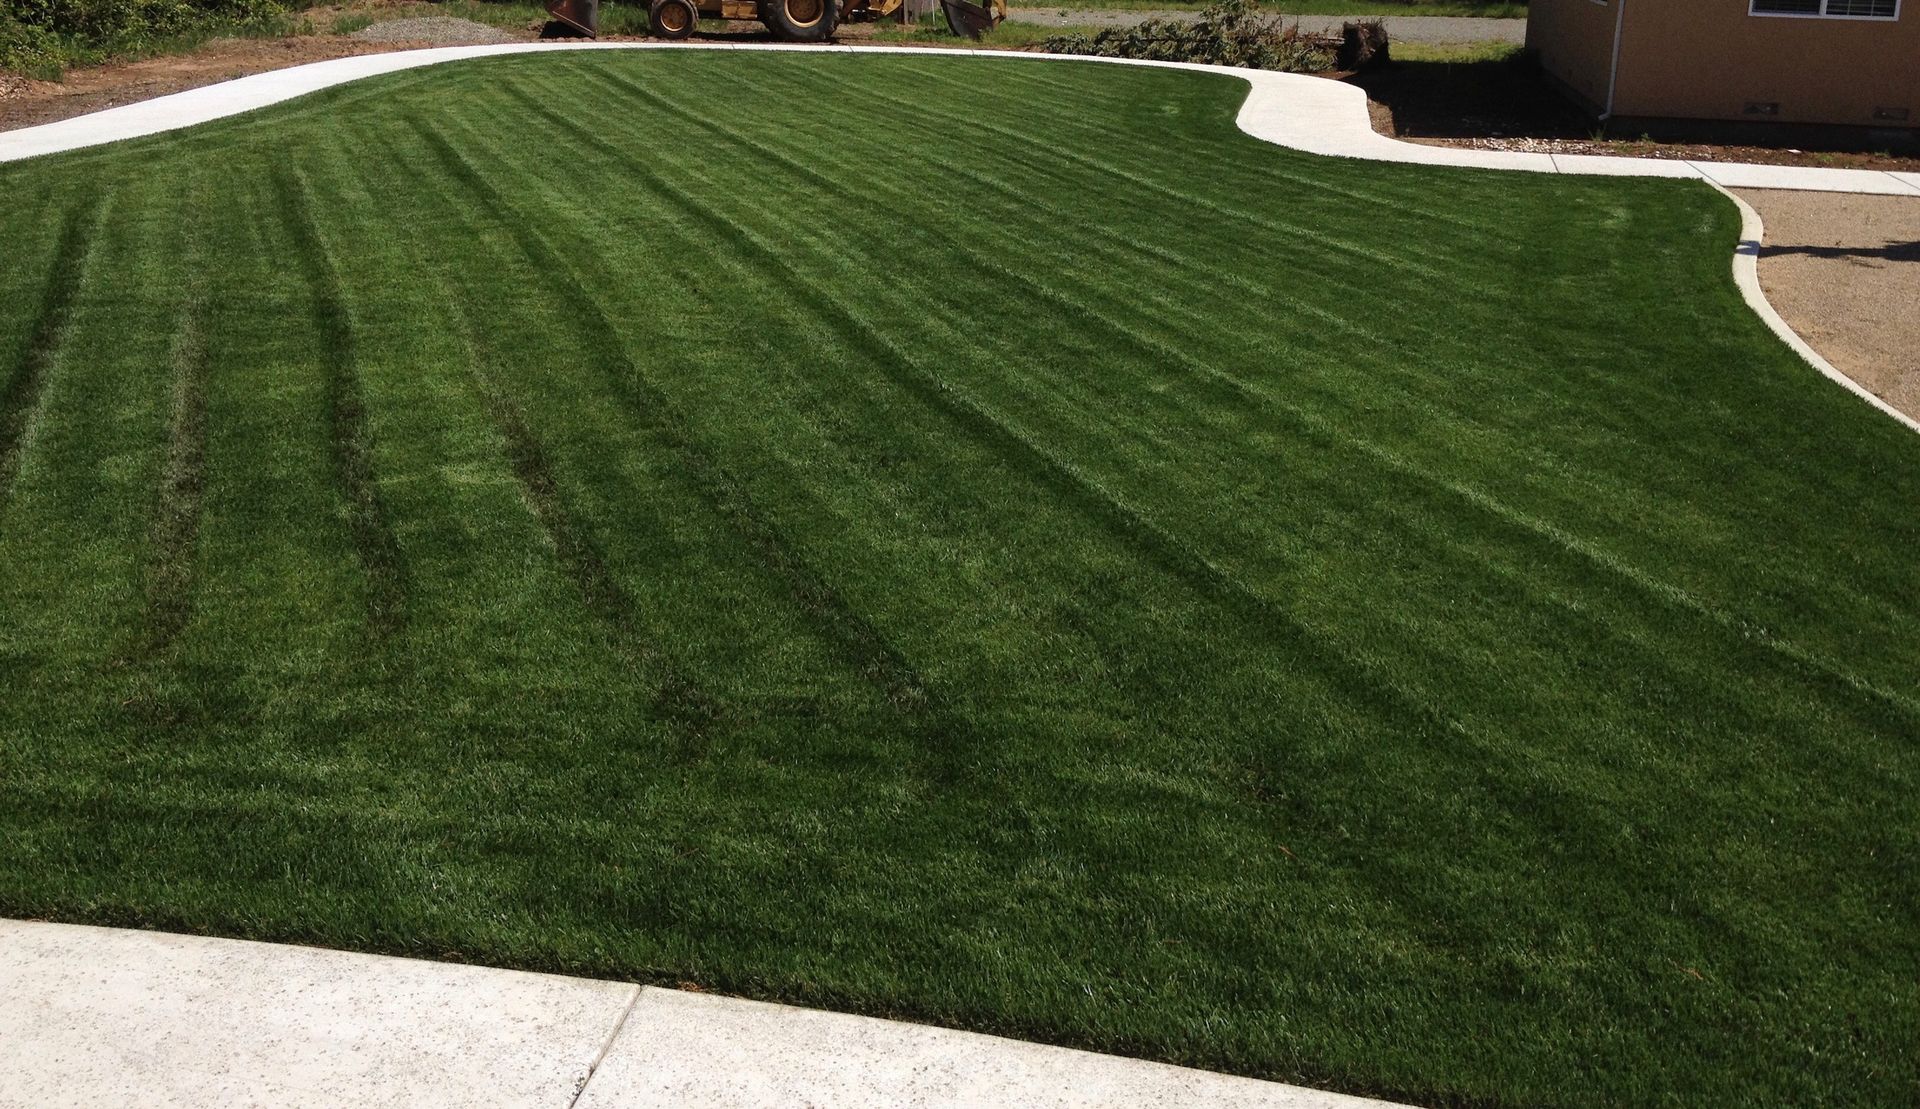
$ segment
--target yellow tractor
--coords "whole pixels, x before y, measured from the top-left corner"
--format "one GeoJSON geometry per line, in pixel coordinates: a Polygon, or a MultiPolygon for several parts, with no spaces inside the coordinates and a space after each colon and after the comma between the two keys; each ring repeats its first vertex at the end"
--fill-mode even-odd
{"type": "MultiPolygon", "coordinates": [[[[829,40],[840,23],[856,19],[877,19],[899,13],[906,0],[650,0],[649,23],[652,36],[678,41],[691,36],[701,18],[762,22],[777,40],[809,44],[829,40]]],[[[957,34],[975,40],[1006,17],[1006,0],[940,0],[950,28],[957,34]]],[[[547,10],[552,19],[547,33],[572,33],[597,38],[599,0],[547,0],[547,10]]]]}

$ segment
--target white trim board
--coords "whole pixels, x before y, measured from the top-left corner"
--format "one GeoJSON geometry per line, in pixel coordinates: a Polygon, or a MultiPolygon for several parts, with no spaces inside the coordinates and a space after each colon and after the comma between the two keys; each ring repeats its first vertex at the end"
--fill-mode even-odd
{"type": "Polygon", "coordinates": [[[1897,22],[1901,15],[1902,1],[1896,0],[1893,14],[1885,16],[1867,15],[1837,14],[1827,11],[1831,6],[1831,0],[1820,0],[1820,12],[1762,11],[1757,9],[1757,0],[1748,0],[1748,16],[1756,18],[1768,18],[1889,22],[1897,22]]]}

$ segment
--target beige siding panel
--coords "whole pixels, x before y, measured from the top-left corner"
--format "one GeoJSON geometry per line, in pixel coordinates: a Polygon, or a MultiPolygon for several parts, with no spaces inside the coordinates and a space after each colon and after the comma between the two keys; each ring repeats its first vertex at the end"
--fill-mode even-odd
{"type": "MultiPolygon", "coordinates": [[[[1546,71],[1598,112],[1606,105],[1616,17],[1615,5],[1622,0],[1532,0],[1528,13],[1527,47],[1535,52],[1546,71]]],[[[1656,3],[1668,3],[1674,0],[1652,0],[1656,3]]]]}
{"type": "MultiPolygon", "coordinates": [[[[1614,110],[1616,115],[1710,119],[1772,119],[1789,122],[1907,127],[1920,125],[1920,0],[1903,0],[1898,21],[1750,16],[1748,0],[1629,0],[1614,110]],[[1908,109],[1907,124],[1874,120],[1874,110],[1883,107],[1908,109]],[[1744,110],[1749,101],[1778,103],[1779,116],[1748,116],[1744,110]]],[[[1593,6],[1589,0],[1552,0],[1548,9],[1593,6]]]]}

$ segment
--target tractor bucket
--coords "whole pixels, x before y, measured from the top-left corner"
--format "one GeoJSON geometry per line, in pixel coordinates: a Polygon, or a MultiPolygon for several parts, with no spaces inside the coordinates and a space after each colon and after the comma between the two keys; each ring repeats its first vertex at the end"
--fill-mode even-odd
{"type": "Polygon", "coordinates": [[[942,6],[950,29],[955,35],[978,41],[985,32],[997,25],[1005,16],[1005,0],[985,0],[979,4],[965,0],[942,0],[942,6]]]}
{"type": "Polygon", "coordinates": [[[586,37],[597,37],[599,0],[547,0],[546,9],[552,20],[586,37]]]}

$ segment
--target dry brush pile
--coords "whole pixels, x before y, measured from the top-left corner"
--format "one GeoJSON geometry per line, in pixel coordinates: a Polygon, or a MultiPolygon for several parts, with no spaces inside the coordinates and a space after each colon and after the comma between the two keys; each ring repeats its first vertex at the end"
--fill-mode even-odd
{"type": "Polygon", "coordinates": [[[1309,33],[1280,16],[1263,14],[1256,0],[1224,0],[1202,10],[1195,19],[1152,19],[1132,26],[1111,28],[1092,35],[1079,32],[1050,37],[1045,45],[1048,52],[1122,58],[1188,62],[1290,72],[1353,71],[1384,63],[1389,59],[1388,36],[1381,20],[1345,23],[1339,35],[1309,33]]]}

